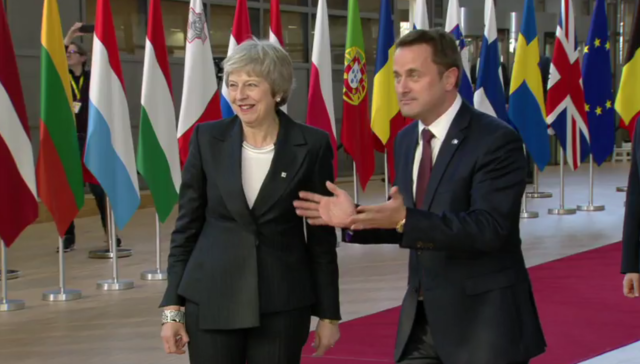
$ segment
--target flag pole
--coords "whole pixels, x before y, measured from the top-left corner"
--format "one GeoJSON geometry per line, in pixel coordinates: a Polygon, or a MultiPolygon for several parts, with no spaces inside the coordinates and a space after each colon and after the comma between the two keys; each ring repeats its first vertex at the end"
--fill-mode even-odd
{"type": "Polygon", "coordinates": [[[576,209],[570,208],[565,208],[564,203],[564,173],[565,155],[563,149],[561,153],[560,170],[560,201],[559,208],[550,208],[548,211],[549,214],[554,215],[571,215],[576,213],[576,209]]]}
{"type": "Polygon", "coordinates": [[[42,300],[49,302],[60,302],[77,300],[82,298],[82,294],[80,290],[72,289],[67,289],[65,281],[65,266],[64,249],[63,238],[58,237],[59,247],[58,246],[59,262],[59,288],[54,290],[46,291],[42,294],[42,300]]]}
{"type": "Polygon", "coordinates": [[[358,179],[355,160],[353,163],[353,167],[354,185],[354,201],[357,205],[359,201],[359,198],[358,179]]]}
{"type": "Polygon", "coordinates": [[[384,163],[385,183],[385,201],[389,199],[389,179],[387,155],[387,151],[385,148],[384,157],[384,163]]]}
{"type": "MultiPolygon", "coordinates": [[[[119,280],[118,263],[118,254],[112,254],[113,275],[112,279],[100,281],[97,284],[97,289],[107,291],[115,291],[126,290],[134,288],[134,282],[131,280],[119,280]]],[[[118,252],[115,221],[109,198],[107,196],[107,210],[110,218],[109,221],[109,238],[111,250],[113,252],[118,252]]]]}
{"type": "Polygon", "coordinates": [[[7,273],[7,268],[6,247],[4,241],[0,240],[0,266],[1,274],[0,278],[1,282],[2,299],[0,301],[0,312],[14,311],[21,310],[25,308],[25,302],[21,300],[8,300],[7,273]]]}
{"type": "Polygon", "coordinates": [[[161,269],[161,263],[160,230],[160,223],[158,215],[156,211],[155,217],[156,227],[156,268],[152,270],[145,271],[141,273],[141,279],[147,281],[158,281],[167,279],[167,272],[161,269]]]}
{"type": "Polygon", "coordinates": [[[528,211],[527,208],[527,193],[524,193],[522,199],[521,209],[520,216],[521,219],[534,218],[538,218],[540,214],[536,211],[528,211]]]}
{"type": "Polygon", "coordinates": [[[114,255],[113,252],[117,251],[118,258],[124,258],[132,256],[133,252],[132,249],[122,248],[117,247],[117,235],[114,233],[112,237],[111,230],[111,222],[112,218],[109,199],[106,197],[106,206],[105,210],[107,223],[107,233],[108,247],[104,249],[93,250],[89,252],[89,258],[94,259],[113,259],[114,255]]]}
{"type": "Polygon", "coordinates": [[[602,205],[593,205],[594,197],[593,199],[594,191],[594,168],[593,157],[591,154],[589,164],[589,177],[590,181],[588,205],[578,205],[577,208],[578,211],[604,211],[606,206],[602,205]]]}
{"type": "Polygon", "coordinates": [[[535,166],[533,178],[534,179],[533,184],[533,191],[525,193],[528,198],[550,198],[552,197],[552,193],[548,192],[539,192],[539,173],[540,173],[539,169],[536,164],[535,166]]]}

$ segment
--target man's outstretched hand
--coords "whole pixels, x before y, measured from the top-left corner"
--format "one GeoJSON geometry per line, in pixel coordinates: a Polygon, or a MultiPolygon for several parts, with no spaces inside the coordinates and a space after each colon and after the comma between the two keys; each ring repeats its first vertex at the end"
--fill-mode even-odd
{"type": "Polygon", "coordinates": [[[294,201],[294,206],[298,215],[305,218],[312,225],[327,225],[342,228],[348,228],[350,218],[357,213],[353,199],[346,192],[330,182],[326,182],[326,186],[333,195],[329,197],[305,191],[299,193],[300,199],[294,201]]]}
{"type": "Polygon", "coordinates": [[[406,217],[406,209],[403,198],[399,191],[398,187],[394,186],[390,192],[390,199],[384,203],[378,205],[368,206],[361,206],[357,208],[357,214],[352,217],[348,222],[348,226],[353,230],[376,229],[391,229],[396,228],[399,223],[406,217]]]}

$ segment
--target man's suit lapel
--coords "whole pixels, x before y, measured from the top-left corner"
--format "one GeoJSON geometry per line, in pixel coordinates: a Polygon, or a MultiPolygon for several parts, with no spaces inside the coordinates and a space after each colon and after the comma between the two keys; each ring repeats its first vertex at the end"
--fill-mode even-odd
{"type": "Polygon", "coordinates": [[[227,207],[238,222],[243,223],[249,226],[254,226],[255,223],[249,209],[242,182],[242,153],[243,133],[241,121],[236,115],[222,144],[221,153],[217,156],[220,167],[217,179],[221,194],[226,203],[227,207]]]}
{"type": "Polygon", "coordinates": [[[437,189],[443,176],[457,149],[462,142],[465,136],[465,130],[468,125],[471,114],[470,106],[463,101],[460,106],[460,108],[456,114],[442,143],[438,152],[435,163],[432,168],[424,203],[425,209],[429,209],[434,196],[437,189]]]}
{"type": "Polygon", "coordinates": [[[267,211],[282,195],[290,184],[295,178],[307,155],[306,141],[300,130],[296,126],[296,122],[283,112],[278,111],[278,115],[280,122],[280,126],[276,142],[274,156],[271,165],[252,208],[253,215],[258,217],[267,211]]]}

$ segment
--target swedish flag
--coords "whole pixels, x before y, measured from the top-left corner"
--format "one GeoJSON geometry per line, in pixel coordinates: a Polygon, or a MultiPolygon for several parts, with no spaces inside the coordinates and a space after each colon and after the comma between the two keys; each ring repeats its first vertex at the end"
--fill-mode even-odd
{"type": "Polygon", "coordinates": [[[533,0],[526,0],[524,9],[522,27],[518,38],[515,58],[510,88],[509,119],[514,123],[522,138],[529,153],[541,172],[547,166],[551,158],[549,136],[547,131],[546,114],[541,73],[539,67],[540,55],[534,4],[533,0]]]}
{"type": "Polygon", "coordinates": [[[605,0],[597,0],[592,18],[591,25],[583,58],[583,83],[590,138],[591,150],[593,161],[600,166],[613,152],[615,144],[615,114],[613,92],[613,81],[611,63],[610,45],[608,37],[608,26],[605,0]]]}

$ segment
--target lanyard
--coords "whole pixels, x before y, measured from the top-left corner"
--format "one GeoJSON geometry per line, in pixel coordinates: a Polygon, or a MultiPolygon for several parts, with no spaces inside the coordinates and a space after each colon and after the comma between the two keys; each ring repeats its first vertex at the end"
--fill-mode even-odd
{"type": "Polygon", "coordinates": [[[77,99],[80,99],[80,89],[82,88],[84,79],[84,75],[82,75],[78,86],[72,76],[71,78],[71,82],[76,95],[77,99]]]}

